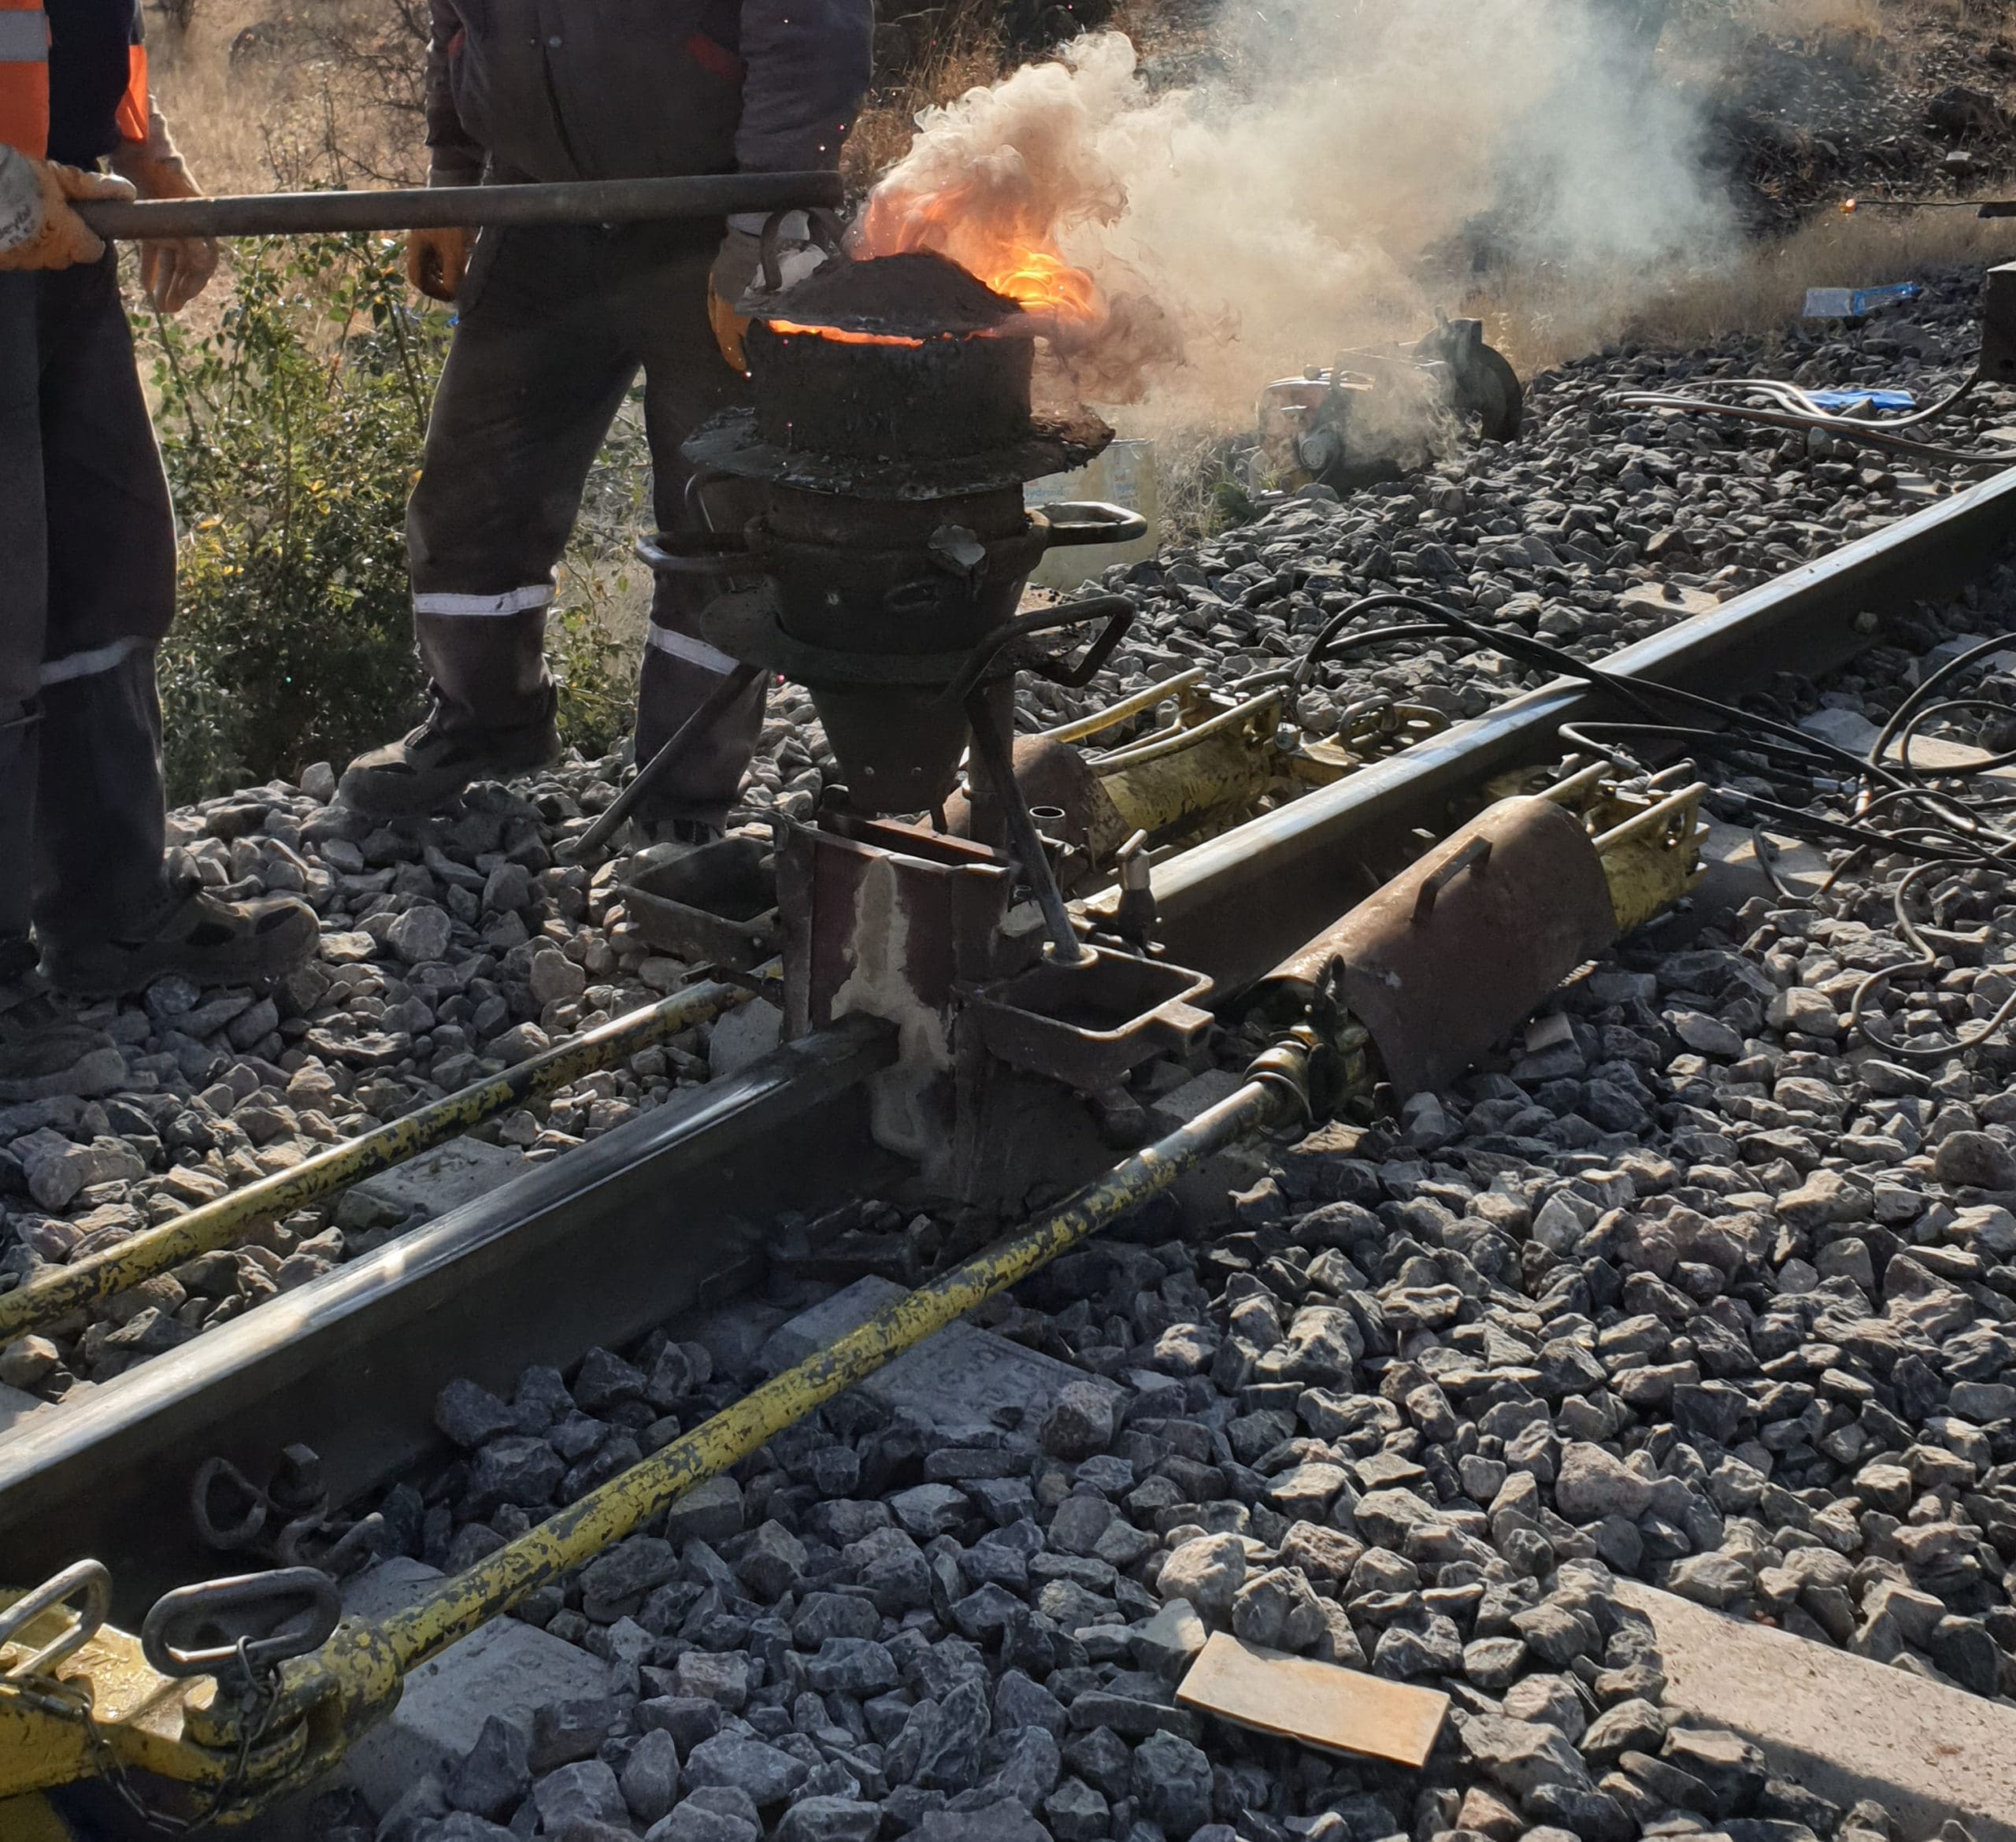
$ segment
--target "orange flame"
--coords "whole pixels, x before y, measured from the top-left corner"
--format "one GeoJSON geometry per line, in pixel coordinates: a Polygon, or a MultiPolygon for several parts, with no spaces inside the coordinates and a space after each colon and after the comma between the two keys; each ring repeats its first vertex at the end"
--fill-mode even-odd
{"type": "Polygon", "coordinates": [[[1091,274],[1066,262],[1036,213],[1018,208],[991,217],[985,209],[989,201],[979,187],[959,187],[931,194],[910,193],[886,186],[871,196],[854,232],[855,253],[864,258],[930,250],[953,260],[997,293],[1017,302],[1028,311],[1053,315],[1058,321],[1091,324],[1105,318],[1106,309],[1100,290],[1091,274]]]}
{"type": "Polygon", "coordinates": [[[837,343],[921,350],[925,342],[921,338],[813,325],[773,318],[765,322],[773,332],[784,335],[812,335],[837,343]]]}

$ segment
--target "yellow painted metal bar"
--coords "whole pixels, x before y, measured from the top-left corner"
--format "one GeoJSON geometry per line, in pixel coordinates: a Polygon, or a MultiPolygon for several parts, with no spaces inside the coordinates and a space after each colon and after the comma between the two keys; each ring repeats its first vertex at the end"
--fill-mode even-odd
{"type": "Polygon", "coordinates": [[[504,1110],[547,1094],[748,1001],[749,991],[711,981],[676,992],[659,1003],[615,1019],[489,1079],[471,1084],[369,1132],[135,1236],[119,1246],[46,1273],[0,1299],[0,1344],[246,1236],[251,1230],[454,1138],[504,1110]]]}
{"type": "Polygon", "coordinates": [[[1278,721],[1282,693],[1273,689],[1219,712],[1196,725],[1165,730],[1128,747],[1092,758],[1092,766],[1102,776],[1169,755],[1251,721],[1260,721],[1269,705],[1275,707],[1274,721],[1278,721]]]}
{"type": "Polygon", "coordinates": [[[1075,742],[1099,733],[1203,682],[1206,674],[1201,666],[1190,668],[1169,679],[1156,683],[1114,703],[1042,732],[1043,739],[1062,743],[1075,742]]]}
{"type": "MultiPolygon", "coordinates": [[[[299,1720],[349,1736],[361,1731],[396,1702],[401,1679],[413,1669],[625,1537],[699,1483],[721,1474],[819,1407],[1173,1184],[1184,1173],[1229,1145],[1287,1121],[1303,1110],[1305,1077],[1300,1052],[1282,1049],[1256,1066],[1256,1077],[1174,1133],[1132,1155],[1028,1229],[880,1309],[865,1322],[625,1472],[439,1586],[427,1596],[375,1623],[346,1621],[317,1654],[286,1666],[274,1723],[299,1720]]],[[[236,1741],[227,1716],[214,1725],[191,1709],[192,1728],[203,1743],[225,1748],[236,1741]]]]}

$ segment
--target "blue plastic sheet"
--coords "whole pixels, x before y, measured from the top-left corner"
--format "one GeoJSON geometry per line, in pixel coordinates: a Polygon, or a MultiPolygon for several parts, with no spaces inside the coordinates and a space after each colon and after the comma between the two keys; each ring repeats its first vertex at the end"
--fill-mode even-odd
{"type": "Polygon", "coordinates": [[[1807,290],[1803,317],[1808,319],[1863,317],[1880,307],[1917,299],[1923,292],[1922,285],[1914,282],[1865,288],[1822,287],[1807,290]]]}
{"type": "Polygon", "coordinates": [[[1844,410],[1865,405],[1882,410],[1908,410],[1916,406],[1916,398],[1913,392],[1903,390],[1877,388],[1865,390],[1843,389],[1812,391],[1807,394],[1820,407],[1832,410],[1844,410]]]}

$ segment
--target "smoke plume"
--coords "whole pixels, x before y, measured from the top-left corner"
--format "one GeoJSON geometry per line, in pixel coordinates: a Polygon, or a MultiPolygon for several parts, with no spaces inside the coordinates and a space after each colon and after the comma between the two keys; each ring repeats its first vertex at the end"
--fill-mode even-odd
{"type": "Polygon", "coordinates": [[[1701,262],[1729,246],[1733,215],[1700,161],[1701,125],[1676,85],[1662,79],[1636,0],[1228,0],[1214,28],[1206,76],[1157,92],[1126,37],[1101,33],[921,117],[914,148],[875,191],[863,227],[869,248],[939,247],[984,276],[1000,272],[1002,241],[1084,269],[1099,297],[1089,319],[1061,295],[1056,346],[1078,387],[1092,402],[1146,404],[1130,421],[1145,424],[1248,412],[1259,386],[1359,345],[1420,335],[1440,311],[1456,313],[1490,265],[1545,274],[1558,297],[1701,262]]]}

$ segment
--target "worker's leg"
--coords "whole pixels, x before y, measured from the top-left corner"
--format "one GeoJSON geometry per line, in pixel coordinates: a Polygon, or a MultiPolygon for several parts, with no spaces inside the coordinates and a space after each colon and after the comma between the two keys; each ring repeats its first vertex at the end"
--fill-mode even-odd
{"type": "Polygon", "coordinates": [[[409,507],[407,532],[418,649],[432,682],[435,711],[421,731],[353,763],[343,783],[344,802],[383,816],[440,810],[473,780],[543,765],[557,751],[554,690],[543,650],[546,614],[587,473],[639,361],[613,295],[613,239],[592,227],[487,231],[478,247],[449,358],[433,404],[421,477],[409,507]]]}
{"type": "MultiPolygon", "coordinates": [[[[654,510],[660,528],[672,532],[736,529],[761,508],[753,490],[743,482],[713,480],[689,495],[692,471],[679,451],[684,441],[707,418],[741,399],[746,381],[730,369],[717,347],[706,316],[707,278],[713,248],[672,246],[654,260],[639,299],[647,328],[646,418],[654,469],[654,510]]],[[[694,617],[726,586],[720,578],[666,576],[656,583],[640,680],[636,754],[640,764],[650,759],[700,706],[736,662],[699,636],[694,617]]],[[[762,723],[765,688],[760,680],[683,751],[680,761],[650,792],[636,814],[640,827],[660,836],[695,836],[721,828],[747,771],[762,723]]]]}
{"type": "Polygon", "coordinates": [[[167,487],[138,376],[113,261],[43,276],[37,332],[48,610],[40,674],[39,777],[33,862],[33,915],[46,965],[60,985],[96,994],[132,990],[171,970],[206,983],[239,982],[283,973],[313,952],[318,930],[312,910],[294,901],[229,905],[198,895],[189,877],[164,861],[165,806],[154,654],[175,610],[175,534],[167,487]]]}
{"type": "Polygon", "coordinates": [[[46,508],[49,623],[41,673],[43,772],[38,807],[34,906],[43,940],[114,933],[154,910],[164,889],[165,810],[158,706],[153,691],[153,650],[171,623],[174,607],[175,537],[166,484],[140,386],[113,259],[43,278],[40,319],[42,431],[46,508]]]}
{"type": "Polygon", "coordinates": [[[0,274],[0,984],[32,966],[30,884],[20,869],[32,859],[36,776],[39,676],[43,650],[46,581],[35,317],[39,278],[30,274],[0,274]]]}
{"type": "Polygon", "coordinates": [[[46,546],[36,322],[40,277],[30,274],[0,274],[0,1102],[10,1103],[78,1090],[82,1066],[96,1051],[105,1073],[118,1063],[108,1037],[81,1028],[50,996],[36,968],[39,950],[30,937],[32,886],[24,867],[32,861],[40,717],[39,692],[46,609],[46,546]]]}

